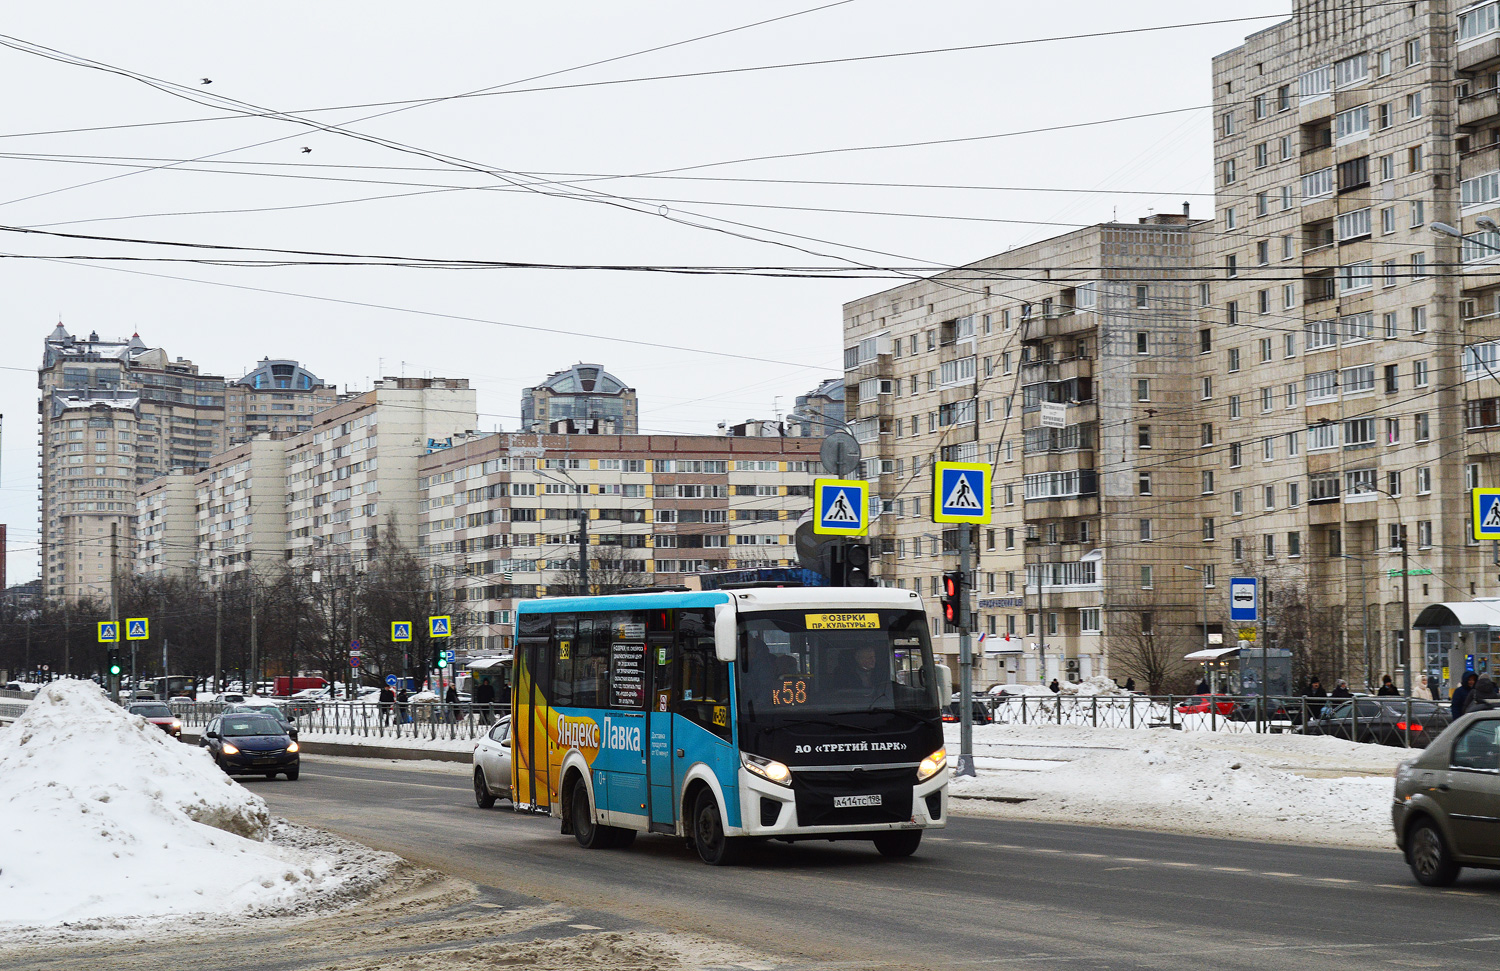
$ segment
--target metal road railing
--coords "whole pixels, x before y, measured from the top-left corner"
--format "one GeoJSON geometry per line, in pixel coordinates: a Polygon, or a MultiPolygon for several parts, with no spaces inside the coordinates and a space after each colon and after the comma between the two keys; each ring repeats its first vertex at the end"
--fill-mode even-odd
{"type": "MultiPolygon", "coordinates": [[[[476,739],[487,733],[497,720],[509,713],[509,704],[448,704],[437,702],[409,702],[405,705],[358,702],[306,702],[272,699],[286,716],[290,718],[300,734],[335,735],[374,738],[450,739],[476,739]]],[[[219,703],[173,703],[173,710],[187,727],[203,727],[227,707],[219,703]]]]}
{"type": "Polygon", "coordinates": [[[1427,699],[1361,696],[1354,698],[1273,697],[1263,704],[1257,696],[1213,695],[1211,704],[1205,695],[1017,695],[982,699],[996,725],[1067,725],[1106,728],[1167,728],[1176,730],[1257,733],[1296,733],[1330,735],[1357,741],[1422,747],[1452,721],[1446,703],[1427,699]],[[1375,702],[1380,708],[1375,718],[1360,710],[1361,704],[1351,704],[1347,717],[1333,718],[1334,712],[1350,702],[1375,702]]]}

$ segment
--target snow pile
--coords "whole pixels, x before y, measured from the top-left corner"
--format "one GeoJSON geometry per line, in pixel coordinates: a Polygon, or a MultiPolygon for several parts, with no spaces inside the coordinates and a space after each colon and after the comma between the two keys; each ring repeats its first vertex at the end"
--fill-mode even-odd
{"type": "Polygon", "coordinates": [[[955,778],[951,789],[957,812],[1298,842],[1305,841],[1380,848],[1392,846],[1389,813],[1394,768],[1412,751],[1315,736],[1188,733],[1165,730],[1094,729],[1065,726],[987,726],[975,729],[976,778],[955,778]]]}
{"type": "Polygon", "coordinates": [[[61,682],[46,685],[24,715],[0,737],[0,928],[210,913],[239,915],[290,908],[310,894],[326,894],[355,876],[333,858],[265,843],[272,822],[263,800],[228,779],[205,751],[174,740],[162,730],[110,703],[90,682],[61,682]]]}
{"type": "Polygon", "coordinates": [[[1133,693],[1122,688],[1109,678],[1101,676],[1095,676],[1075,683],[1069,682],[1059,684],[1059,693],[1065,695],[1088,696],[1128,696],[1133,693]]]}

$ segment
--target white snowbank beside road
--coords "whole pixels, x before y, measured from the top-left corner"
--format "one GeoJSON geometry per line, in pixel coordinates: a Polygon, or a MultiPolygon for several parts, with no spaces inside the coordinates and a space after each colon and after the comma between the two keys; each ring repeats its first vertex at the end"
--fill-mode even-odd
{"type": "Polygon", "coordinates": [[[175,741],[162,730],[110,703],[91,683],[62,681],[47,685],[15,725],[0,732],[0,934],[24,927],[216,913],[239,916],[286,910],[310,898],[337,894],[343,884],[369,876],[346,868],[337,857],[267,843],[272,821],[263,801],[226,777],[204,750],[175,741]]]}
{"type": "MultiPolygon", "coordinates": [[[[1393,771],[1413,751],[1316,736],[1197,733],[1157,729],[1099,729],[1062,726],[976,726],[974,730],[977,778],[954,778],[951,791],[957,813],[1149,829],[1243,838],[1381,848],[1393,847],[1389,818],[1393,771]]],[[[948,726],[949,753],[958,752],[957,726],[948,726]]]]}

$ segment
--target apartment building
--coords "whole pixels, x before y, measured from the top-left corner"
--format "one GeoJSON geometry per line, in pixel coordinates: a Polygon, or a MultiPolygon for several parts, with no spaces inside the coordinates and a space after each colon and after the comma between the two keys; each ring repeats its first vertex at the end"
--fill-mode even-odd
{"type": "Polygon", "coordinates": [[[286,442],[269,433],[262,433],[215,456],[193,480],[195,554],[192,565],[204,581],[216,585],[237,574],[253,570],[257,577],[263,577],[285,565],[287,510],[286,442]]]}
{"type": "Polygon", "coordinates": [[[225,442],[230,445],[246,441],[258,434],[288,435],[310,430],[313,415],[335,404],[338,399],[337,388],[328,384],[294,360],[273,360],[266,358],[241,378],[228,382],[225,391],[225,442]]]}
{"type": "MultiPolygon", "coordinates": [[[[197,515],[197,488],[195,475],[188,469],[178,468],[147,483],[140,488],[135,519],[134,570],[141,575],[155,578],[190,575],[198,564],[198,536],[195,526],[197,515]]],[[[121,569],[127,569],[132,550],[121,545],[121,569]]]]}
{"type": "MultiPolygon", "coordinates": [[[[1496,364],[1500,325],[1493,216],[1500,207],[1500,105],[1495,94],[1500,45],[1495,3],[1396,5],[1297,2],[1293,19],[1255,34],[1214,61],[1215,153],[1219,201],[1204,263],[1219,271],[1202,318],[1215,343],[1203,356],[1221,371],[1213,402],[1202,402],[1226,452],[1215,495],[1203,513],[1217,519],[1226,566],[1300,588],[1313,606],[1341,619],[1341,670],[1378,676],[1403,663],[1401,547],[1403,531],[1410,555],[1412,615],[1428,603],[1496,594],[1494,556],[1471,538],[1467,489],[1500,484],[1489,441],[1500,422],[1496,364]]],[[[1410,653],[1414,673],[1441,674],[1452,637],[1434,632],[1410,653]]]]}
{"type": "Polygon", "coordinates": [[[45,340],[42,363],[38,370],[41,504],[39,557],[46,597],[74,599],[109,595],[111,529],[115,531],[122,559],[132,551],[138,488],[157,476],[178,469],[197,469],[224,445],[224,378],[200,374],[197,366],[184,358],[170,359],[162,348],[149,348],[137,334],[128,339],[75,338],[60,323],[45,340]]]}
{"type": "Polygon", "coordinates": [[[321,555],[342,563],[367,558],[387,529],[403,545],[415,547],[418,535],[418,466],[424,456],[477,425],[477,398],[466,379],[385,377],[366,393],[355,395],[314,416],[311,429],[283,441],[285,460],[285,557],[295,564],[311,564],[321,555]]]}
{"type": "Polygon", "coordinates": [[[599,365],[582,363],[552,374],[539,385],[522,390],[520,430],[563,434],[590,434],[633,435],[638,432],[638,402],[635,390],[599,365]]]}
{"type": "Polygon", "coordinates": [[[1196,423],[1182,419],[1195,405],[1198,326],[1192,272],[1194,238],[1203,225],[1182,214],[1093,226],[844,305],[846,420],[865,451],[863,475],[874,483],[885,513],[874,523],[875,574],[882,583],[921,592],[928,603],[936,648],[956,665],[958,638],[937,613],[940,575],[958,567],[960,529],[932,523],[932,464],[938,460],[992,463],[994,520],[974,533],[977,561],[969,627],[987,636],[975,656],[975,683],[1030,682],[1113,674],[1107,643],[1114,628],[1138,631],[1196,621],[1197,588],[1178,564],[1199,562],[1197,547],[1182,549],[1179,537],[1198,526],[1193,504],[1201,484],[1196,423]]]}
{"type": "Polygon", "coordinates": [[[591,583],[641,586],[675,584],[700,571],[799,565],[795,535],[799,519],[810,510],[812,482],[818,471],[818,440],[774,437],[553,435],[516,433],[466,437],[419,460],[420,521],[417,541],[434,581],[452,588],[463,605],[456,645],[472,650],[509,648],[515,602],[522,598],[572,592],[578,583],[581,517],[585,521],[591,583]]]}

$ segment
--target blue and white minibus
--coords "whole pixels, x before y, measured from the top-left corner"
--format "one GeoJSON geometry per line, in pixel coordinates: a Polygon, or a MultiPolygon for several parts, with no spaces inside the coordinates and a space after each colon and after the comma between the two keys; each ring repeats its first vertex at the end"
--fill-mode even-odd
{"type": "Polygon", "coordinates": [[[916,851],[923,831],[946,823],[948,774],[939,703],[939,684],[921,600],[913,591],[880,588],[750,586],[745,588],[538,599],[517,606],[511,778],[517,808],[549,813],[586,848],[627,846],[639,832],[683,836],[710,865],[732,864],[750,839],[867,840],[886,856],[905,857],[916,851]]]}

